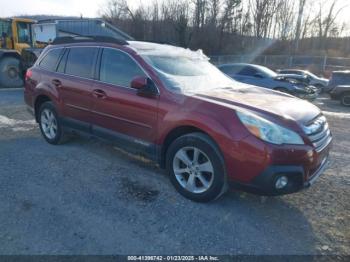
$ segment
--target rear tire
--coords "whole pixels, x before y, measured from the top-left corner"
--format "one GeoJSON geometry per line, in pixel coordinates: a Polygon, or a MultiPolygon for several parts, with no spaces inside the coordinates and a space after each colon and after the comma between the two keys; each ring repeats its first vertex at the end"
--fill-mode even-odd
{"type": "Polygon", "coordinates": [[[56,145],[61,144],[66,141],[66,137],[56,110],[52,102],[44,102],[40,107],[38,114],[38,119],[39,125],[42,135],[47,142],[51,144],[56,145]]]}
{"type": "Polygon", "coordinates": [[[340,101],[343,106],[345,106],[349,107],[350,105],[350,92],[347,92],[343,93],[340,97],[340,101]]]}
{"type": "Polygon", "coordinates": [[[206,135],[202,133],[191,133],[177,138],[170,146],[166,154],[166,169],[172,183],[178,192],[185,197],[196,202],[208,202],[218,198],[225,192],[227,188],[225,167],[223,158],[216,144],[206,135]]]}
{"type": "Polygon", "coordinates": [[[23,86],[22,69],[20,60],[16,58],[12,57],[3,57],[0,61],[0,87],[11,88],[16,88],[21,87],[23,86]]]}

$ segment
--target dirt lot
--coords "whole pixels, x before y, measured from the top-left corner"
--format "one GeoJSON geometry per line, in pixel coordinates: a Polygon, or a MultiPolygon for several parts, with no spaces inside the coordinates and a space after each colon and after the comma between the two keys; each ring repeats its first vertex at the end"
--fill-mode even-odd
{"type": "Polygon", "coordinates": [[[141,161],[97,140],[77,138],[62,146],[53,146],[44,142],[32,117],[26,112],[22,97],[22,90],[0,90],[0,254],[205,254],[350,254],[350,109],[341,107],[336,101],[331,101],[325,97],[318,99],[315,103],[322,108],[329,121],[334,137],[331,166],[310,189],[289,196],[266,198],[232,191],[216,202],[205,204],[193,203],[181,197],[173,188],[163,172],[147,162],[141,161]]]}

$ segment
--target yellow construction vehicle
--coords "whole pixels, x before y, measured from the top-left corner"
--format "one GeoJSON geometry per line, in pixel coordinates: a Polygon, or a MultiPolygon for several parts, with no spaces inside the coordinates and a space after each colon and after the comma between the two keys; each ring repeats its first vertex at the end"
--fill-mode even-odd
{"type": "Polygon", "coordinates": [[[11,18],[9,19],[0,19],[0,87],[19,87],[23,85],[23,80],[24,66],[22,54],[22,51],[34,47],[33,42],[32,35],[31,31],[32,25],[36,21],[30,19],[18,18],[11,18]]]}
{"type": "Polygon", "coordinates": [[[81,18],[75,19],[63,19],[36,21],[31,19],[23,18],[12,18],[0,19],[0,87],[21,87],[23,84],[23,77],[27,68],[31,67],[45,46],[57,37],[68,36],[106,36],[128,40],[132,40],[133,38],[106,22],[100,19],[85,19],[81,18]]]}

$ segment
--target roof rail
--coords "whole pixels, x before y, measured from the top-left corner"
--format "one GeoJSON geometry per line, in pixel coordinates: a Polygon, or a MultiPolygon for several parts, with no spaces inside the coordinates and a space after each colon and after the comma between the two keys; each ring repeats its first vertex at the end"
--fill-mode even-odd
{"type": "Polygon", "coordinates": [[[128,45],[128,42],[122,39],[106,36],[76,36],[72,37],[70,36],[66,36],[64,37],[56,37],[51,44],[53,45],[66,44],[72,43],[91,42],[95,42],[112,43],[120,45],[128,45]]]}

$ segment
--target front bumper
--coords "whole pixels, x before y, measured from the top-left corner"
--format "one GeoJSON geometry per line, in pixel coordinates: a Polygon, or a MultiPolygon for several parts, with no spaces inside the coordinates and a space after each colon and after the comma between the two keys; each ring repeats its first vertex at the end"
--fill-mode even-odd
{"type": "Polygon", "coordinates": [[[273,196],[289,194],[294,193],[306,188],[310,187],[324,172],[328,168],[329,164],[329,157],[328,152],[317,169],[310,174],[306,175],[303,166],[270,166],[261,174],[255,178],[252,182],[248,184],[244,184],[235,182],[231,182],[231,186],[234,188],[255,194],[267,196],[273,196]],[[282,175],[288,177],[288,183],[286,187],[282,189],[275,189],[276,180],[282,175]],[[308,178],[305,180],[306,176],[308,178]]]}
{"type": "Polygon", "coordinates": [[[319,168],[314,172],[312,176],[310,176],[308,180],[304,182],[303,187],[306,188],[307,188],[314,184],[314,183],[324,172],[329,166],[330,162],[328,154],[322,162],[319,168]]]}

